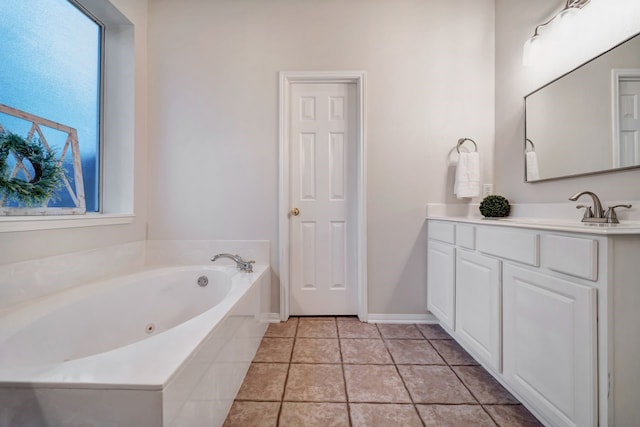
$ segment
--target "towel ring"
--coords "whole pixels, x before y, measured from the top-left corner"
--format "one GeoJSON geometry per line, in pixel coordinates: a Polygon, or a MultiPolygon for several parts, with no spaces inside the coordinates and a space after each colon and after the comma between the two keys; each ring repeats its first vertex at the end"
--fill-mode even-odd
{"type": "Polygon", "coordinates": [[[525,141],[525,152],[535,152],[535,146],[533,142],[528,138],[526,138],[525,141]],[[531,149],[529,150],[527,150],[527,144],[528,142],[531,146],[531,149]]]}
{"type": "Polygon", "coordinates": [[[460,140],[459,138],[456,148],[456,150],[459,154],[460,152],[460,146],[466,141],[470,141],[474,146],[474,151],[477,152],[478,150],[478,148],[476,142],[469,138],[461,138],[460,140]]]}

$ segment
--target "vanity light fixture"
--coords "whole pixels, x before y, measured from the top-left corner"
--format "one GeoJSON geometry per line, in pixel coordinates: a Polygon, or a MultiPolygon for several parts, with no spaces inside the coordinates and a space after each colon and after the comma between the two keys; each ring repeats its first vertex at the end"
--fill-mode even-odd
{"type": "Polygon", "coordinates": [[[536,53],[539,49],[541,43],[540,36],[541,38],[540,29],[556,21],[563,21],[569,19],[592,0],[566,0],[564,7],[558,12],[545,22],[536,26],[533,35],[525,42],[523,50],[523,65],[528,66],[532,64],[532,60],[537,56],[536,53]]]}

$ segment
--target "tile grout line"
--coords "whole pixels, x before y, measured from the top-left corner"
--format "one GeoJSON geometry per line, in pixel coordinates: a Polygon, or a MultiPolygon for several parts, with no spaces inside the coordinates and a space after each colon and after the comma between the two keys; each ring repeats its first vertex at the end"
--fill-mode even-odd
{"type": "Polygon", "coordinates": [[[476,400],[477,404],[481,406],[481,404],[477,397],[475,395],[453,368],[453,366],[467,366],[465,365],[451,365],[449,362],[439,350],[432,345],[436,351],[444,361],[445,362],[447,367],[453,372],[456,377],[468,391],[472,397],[476,400]]]}
{"type": "Polygon", "coordinates": [[[290,372],[292,359],[297,337],[297,332],[299,324],[299,319],[297,319],[295,328],[291,350],[289,357],[289,362],[287,368],[287,372],[286,374],[281,397],[280,401],[280,405],[277,416],[276,421],[276,427],[279,427],[280,423],[280,420],[283,408],[285,394],[290,372]]]}
{"type": "Polygon", "coordinates": [[[352,427],[353,425],[350,408],[350,400],[348,391],[346,378],[345,369],[344,359],[342,351],[342,339],[340,335],[340,331],[338,325],[338,321],[336,317],[336,330],[338,338],[338,344],[340,356],[340,361],[341,369],[343,377],[343,382],[344,386],[346,403],[347,407],[347,412],[349,427],[352,427]]]}
{"type": "Polygon", "coordinates": [[[453,366],[475,366],[473,365],[451,365],[449,362],[431,342],[428,338],[427,340],[429,343],[441,357],[450,369],[458,379],[468,391],[482,409],[489,417],[493,423],[497,426],[499,425],[494,419],[484,406],[475,395],[472,391],[453,368],[453,366]]]}
{"type": "MultiPolygon", "coordinates": [[[[389,354],[393,362],[393,365],[397,373],[400,378],[410,400],[415,413],[417,414],[418,418],[423,426],[426,427],[426,424],[419,412],[413,397],[407,386],[406,382],[399,369],[395,359],[387,344],[387,340],[383,337],[383,341],[385,348],[389,354]]],[[[378,329],[381,336],[382,336],[382,332],[378,329]]],[[[375,327],[378,327],[377,323],[375,327]]]]}

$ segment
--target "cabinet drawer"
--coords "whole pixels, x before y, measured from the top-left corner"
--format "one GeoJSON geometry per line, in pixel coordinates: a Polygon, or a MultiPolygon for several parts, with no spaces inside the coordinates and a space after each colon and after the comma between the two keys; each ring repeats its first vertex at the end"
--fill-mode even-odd
{"type": "Polygon", "coordinates": [[[519,262],[534,266],[539,266],[539,235],[534,232],[508,229],[502,229],[490,227],[478,227],[476,231],[476,240],[477,250],[484,253],[519,262]]]}
{"type": "Polygon", "coordinates": [[[550,234],[543,236],[542,243],[542,252],[543,264],[549,269],[558,272],[594,281],[598,280],[598,240],[587,238],[572,237],[561,235],[550,234]]]}
{"type": "Polygon", "coordinates": [[[449,222],[433,221],[429,221],[428,226],[428,238],[441,241],[448,243],[455,244],[455,228],[454,224],[449,222]]]}
{"type": "Polygon", "coordinates": [[[473,225],[463,224],[456,224],[455,229],[455,241],[456,245],[469,249],[475,249],[475,228],[473,225]]]}

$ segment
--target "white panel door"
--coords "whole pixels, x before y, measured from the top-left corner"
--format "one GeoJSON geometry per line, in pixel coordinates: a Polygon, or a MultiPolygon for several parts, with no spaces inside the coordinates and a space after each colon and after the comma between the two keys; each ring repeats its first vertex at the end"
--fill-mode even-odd
{"type": "Polygon", "coordinates": [[[629,166],[640,165],[640,80],[621,80],[619,84],[619,123],[620,129],[618,153],[619,163],[618,167],[625,167],[629,166]]]}
{"type": "Polygon", "coordinates": [[[528,402],[532,405],[555,426],[597,426],[597,384],[596,329],[597,325],[596,308],[596,289],[511,265],[506,263],[503,268],[504,273],[503,290],[503,372],[505,380],[528,402]]]}
{"type": "Polygon", "coordinates": [[[291,86],[290,172],[291,208],[296,212],[290,214],[290,252],[291,280],[290,311],[291,315],[357,315],[356,241],[356,85],[351,83],[296,83],[291,86]]]}
{"type": "Polygon", "coordinates": [[[453,331],[455,325],[455,248],[450,245],[438,242],[433,240],[429,240],[428,247],[427,306],[432,314],[438,318],[441,323],[453,331]]]}
{"type": "Polygon", "coordinates": [[[501,371],[501,360],[502,350],[501,346],[502,332],[501,316],[502,312],[502,292],[500,272],[500,261],[496,259],[459,249],[456,252],[456,332],[460,338],[475,355],[497,371],[501,371]]]}

